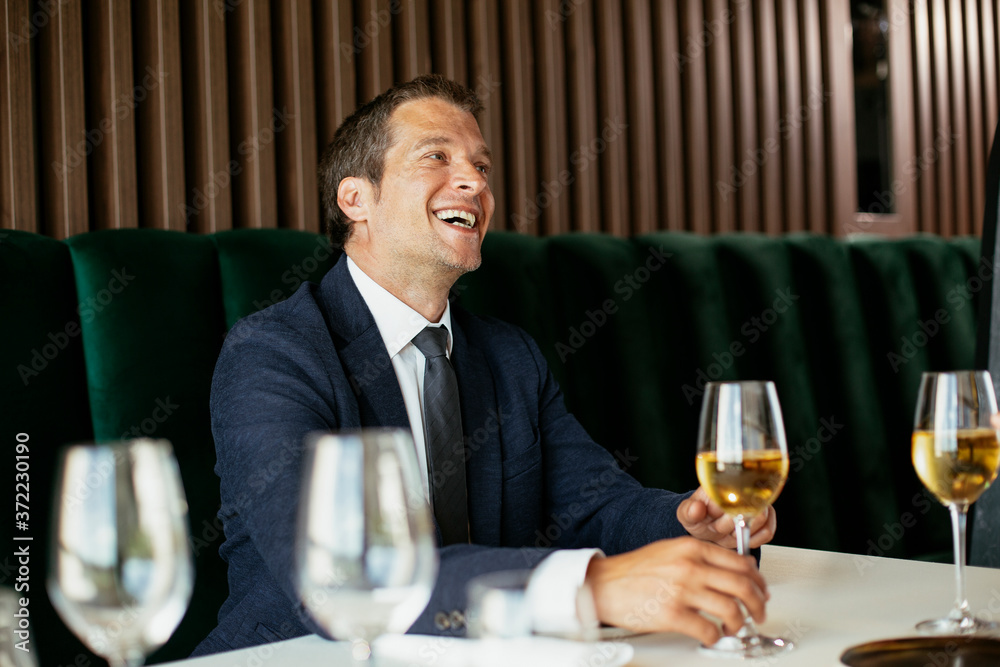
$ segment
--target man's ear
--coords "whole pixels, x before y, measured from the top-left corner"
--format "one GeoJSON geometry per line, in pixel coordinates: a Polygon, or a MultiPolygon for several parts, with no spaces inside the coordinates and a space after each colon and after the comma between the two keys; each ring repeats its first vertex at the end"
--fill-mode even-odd
{"type": "Polygon", "coordinates": [[[338,189],[337,204],[348,218],[355,222],[366,222],[369,217],[369,205],[373,200],[373,189],[371,185],[366,179],[358,177],[348,177],[341,180],[338,189]]]}

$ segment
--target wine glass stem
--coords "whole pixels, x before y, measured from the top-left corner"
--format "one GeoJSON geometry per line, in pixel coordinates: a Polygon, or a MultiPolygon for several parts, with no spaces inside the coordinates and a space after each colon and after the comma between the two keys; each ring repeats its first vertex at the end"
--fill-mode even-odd
{"type": "MultiPolygon", "coordinates": [[[[743,515],[739,514],[734,519],[738,553],[742,556],[748,556],[750,536],[750,530],[743,515]]],[[[759,633],[753,620],[743,604],[740,602],[740,606],[743,611],[744,619],[744,627],[738,632],[738,636],[747,637],[756,637],[759,633]]]]}
{"type": "Polygon", "coordinates": [[[955,608],[952,615],[959,618],[967,616],[969,607],[966,595],[965,573],[966,551],[967,508],[957,503],[949,505],[952,521],[952,529],[954,545],[956,584],[956,599],[955,608]]]}

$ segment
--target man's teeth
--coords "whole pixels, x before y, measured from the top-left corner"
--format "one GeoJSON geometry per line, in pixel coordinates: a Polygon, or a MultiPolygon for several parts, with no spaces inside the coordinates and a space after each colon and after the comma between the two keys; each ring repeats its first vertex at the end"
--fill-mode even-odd
{"type": "Polygon", "coordinates": [[[448,209],[436,212],[435,214],[437,218],[450,224],[460,226],[471,229],[475,226],[476,220],[476,215],[464,211],[448,209]]]}

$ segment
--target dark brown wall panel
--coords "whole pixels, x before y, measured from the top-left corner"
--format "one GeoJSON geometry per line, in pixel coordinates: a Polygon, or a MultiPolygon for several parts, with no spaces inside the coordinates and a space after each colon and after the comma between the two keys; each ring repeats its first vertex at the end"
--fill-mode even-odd
{"type": "Polygon", "coordinates": [[[802,91],[798,6],[796,0],[780,0],[780,8],[778,16],[778,33],[781,37],[777,46],[781,96],[781,119],[776,132],[782,146],[784,211],[786,228],[790,231],[801,231],[807,228],[805,189],[805,175],[807,171],[804,152],[803,123],[810,110],[802,91]]]}
{"type": "Polygon", "coordinates": [[[951,113],[954,131],[959,137],[954,145],[951,160],[956,191],[954,199],[955,233],[965,236],[971,232],[971,225],[968,194],[969,172],[969,152],[968,147],[969,129],[966,111],[968,104],[966,82],[963,21],[961,0],[948,0],[947,9],[948,14],[950,79],[951,113]]]}
{"type": "Polygon", "coordinates": [[[535,13],[537,66],[538,144],[538,163],[540,187],[535,202],[539,211],[542,234],[549,235],[570,231],[570,200],[565,190],[568,184],[569,166],[566,114],[566,100],[567,90],[564,35],[562,23],[554,20],[546,21],[546,15],[551,17],[557,14],[560,4],[555,0],[543,0],[535,4],[535,13]]]}
{"type": "Polygon", "coordinates": [[[144,90],[141,86],[133,89],[132,28],[130,3],[126,0],[96,0],[85,4],[88,52],[86,73],[87,77],[88,137],[93,137],[90,164],[92,223],[95,229],[138,227],[138,218],[135,108],[140,104],[147,104],[148,98],[140,99],[144,90]]]}
{"type": "Polygon", "coordinates": [[[593,143],[598,139],[600,131],[597,107],[596,68],[597,56],[594,36],[593,5],[591,0],[584,0],[573,13],[556,15],[553,20],[566,23],[568,87],[569,102],[568,109],[572,210],[572,227],[573,231],[596,232],[602,229],[602,219],[600,203],[601,183],[599,170],[591,157],[597,148],[593,143]]]}
{"type": "Polygon", "coordinates": [[[598,69],[598,111],[601,122],[601,134],[596,144],[597,162],[600,168],[603,198],[602,209],[604,231],[623,236],[630,233],[630,204],[628,150],[629,137],[635,128],[630,127],[626,98],[623,24],[621,3],[611,0],[597,0],[595,4],[595,23],[598,61],[603,64],[598,69]]]}
{"type": "Polygon", "coordinates": [[[681,230],[686,228],[685,208],[683,118],[681,105],[677,103],[681,98],[681,71],[686,60],[679,41],[680,28],[676,3],[657,3],[653,7],[657,117],[659,133],[657,145],[661,216],[659,223],[659,229],[681,230]]]}
{"type": "Polygon", "coordinates": [[[232,180],[234,176],[230,161],[228,92],[225,15],[217,11],[213,0],[199,0],[195,2],[181,2],[183,85],[186,195],[183,207],[189,230],[201,233],[211,233],[232,229],[232,180]]]}
{"type": "Polygon", "coordinates": [[[275,134],[278,221],[280,226],[305,231],[319,232],[319,204],[316,168],[317,163],[315,78],[312,33],[312,14],[309,0],[288,0],[275,4],[273,17],[275,54],[275,107],[287,121],[286,126],[275,134]]]}
{"type": "Polygon", "coordinates": [[[358,103],[368,102],[393,84],[392,41],[392,31],[391,27],[393,6],[389,0],[360,0],[357,4],[358,9],[353,34],[353,41],[358,60],[358,103]]]}
{"type": "Polygon", "coordinates": [[[535,157],[537,145],[534,88],[534,60],[532,42],[532,15],[531,4],[525,0],[512,0],[501,5],[504,110],[505,116],[505,133],[508,139],[505,149],[508,208],[510,219],[509,229],[537,235],[539,231],[538,217],[533,214],[539,187],[535,157]]]}
{"type": "Polygon", "coordinates": [[[825,128],[826,103],[830,92],[826,86],[823,75],[821,27],[818,4],[810,0],[799,0],[799,14],[801,27],[803,94],[807,99],[816,95],[825,102],[822,108],[809,114],[804,123],[805,155],[808,168],[806,180],[808,230],[817,233],[829,233],[833,231],[828,223],[826,185],[829,169],[826,157],[825,128]]]}
{"type": "MultiPolygon", "coordinates": [[[[712,183],[711,195],[714,214],[711,229],[717,232],[736,230],[737,203],[741,200],[741,190],[746,184],[737,156],[736,124],[753,122],[752,103],[750,110],[745,107],[746,100],[741,98],[738,106],[734,99],[734,86],[744,91],[745,85],[735,86],[734,79],[740,72],[734,72],[733,42],[730,30],[732,16],[728,0],[712,0],[708,4],[707,25],[715,26],[717,33],[706,48],[703,57],[707,57],[710,101],[709,105],[712,183]]],[[[706,39],[689,43],[695,46],[706,39]]]]}
{"type": "Polygon", "coordinates": [[[963,0],[959,10],[960,15],[964,11],[965,28],[963,38],[966,51],[965,58],[968,82],[967,103],[968,125],[969,175],[967,183],[969,187],[968,200],[970,207],[970,227],[973,232],[981,233],[981,220],[985,202],[985,170],[986,164],[983,119],[982,80],[980,61],[980,34],[978,10],[976,1],[963,0]]]}
{"type": "Polygon", "coordinates": [[[230,155],[237,164],[232,181],[234,227],[277,227],[277,208],[274,141],[276,133],[285,131],[292,119],[274,105],[272,73],[270,3],[266,0],[248,0],[232,8],[227,17],[227,31],[230,96],[230,155]]]}
{"type": "MultiPolygon", "coordinates": [[[[743,185],[739,190],[739,230],[744,231],[761,231],[760,206],[760,169],[756,157],[761,149],[762,143],[758,134],[759,123],[758,119],[759,111],[757,106],[758,84],[756,76],[755,55],[757,44],[754,33],[753,7],[748,3],[737,4],[733,12],[732,32],[735,87],[736,91],[735,102],[737,110],[734,121],[736,129],[736,169],[743,185]]],[[[762,43],[759,48],[767,48],[762,43]]]]}
{"type": "Polygon", "coordinates": [[[484,139],[494,153],[494,166],[489,179],[496,203],[492,228],[505,229],[507,224],[506,184],[504,168],[506,143],[503,124],[504,114],[502,75],[500,24],[497,4],[492,0],[470,0],[468,18],[470,41],[470,83],[477,92],[484,105],[479,121],[484,139]]]}
{"type": "Polygon", "coordinates": [[[183,135],[182,84],[179,0],[150,0],[134,4],[136,97],[143,96],[144,100],[136,104],[137,161],[139,220],[141,226],[184,231],[186,227],[184,157],[184,142],[177,139],[183,135]]]}
{"type": "Polygon", "coordinates": [[[41,178],[41,228],[46,235],[59,239],[88,231],[89,203],[87,182],[89,145],[85,127],[84,64],[82,43],[83,21],[80,0],[57,5],[49,23],[38,31],[40,168],[41,178]]]}
{"type": "Polygon", "coordinates": [[[464,1],[460,0],[431,0],[432,30],[435,37],[431,45],[433,57],[433,70],[459,82],[468,81],[464,1]]]}
{"type": "Polygon", "coordinates": [[[712,218],[711,191],[712,187],[708,156],[710,152],[709,129],[705,111],[708,107],[707,82],[707,73],[703,51],[705,19],[702,3],[698,0],[682,0],[680,20],[681,26],[681,42],[686,54],[682,71],[682,91],[684,115],[685,163],[687,170],[688,215],[687,228],[702,233],[711,233],[712,218]]]}
{"type": "Polygon", "coordinates": [[[923,159],[929,150],[933,154],[934,137],[933,88],[931,58],[931,38],[929,8],[926,0],[917,0],[914,5],[912,34],[913,34],[915,108],[916,122],[916,149],[913,165],[915,179],[910,184],[918,188],[919,218],[916,222],[916,228],[920,231],[931,233],[936,227],[937,215],[937,199],[934,184],[936,180],[935,162],[923,159]]]}
{"type": "Polygon", "coordinates": [[[756,53],[758,66],[757,79],[759,114],[759,125],[758,129],[760,140],[753,160],[759,164],[761,179],[761,217],[763,230],[770,234],[778,234],[788,228],[783,217],[782,196],[783,187],[782,172],[782,155],[780,149],[779,118],[780,101],[779,97],[778,46],[774,0],[763,0],[755,4],[758,36],[756,53]]]}
{"type": "Polygon", "coordinates": [[[823,19],[823,39],[825,50],[825,74],[830,95],[826,110],[828,115],[827,161],[830,165],[828,176],[829,208],[831,232],[837,235],[843,235],[855,225],[857,197],[855,126],[853,96],[854,84],[851,35],[842,27],[850,22],[850,9],[846,3],[827,2],[823,19]]]}
{"type": "Polygon", "coordinates": [[[0,20],[0,35],[6,36],[0,47],[0,138],[0,227],[39,232],[39,224],[36,205],[35,155],[34,150],[34,102],[32,92],[32,64],[30,44],[29,0],[4,0],[0,20]]]}
{"type": "Polygon", "coordinates": [[[654,76],[652,38],[652,15],[648,0],[627,0],[625,8],[625,54],[629,133],[628,155],[631,229],[631,234],[644,234],[656,231],[662,223],[658,218],[658,191],[655,137],[657,133],[656,102],[654,76]]]}
{"type": "MultiPolygon", "coordinates": [[[[394,23],[394,48],[396,76],[398,80],[408,80],[433,71],[431,56],[430,37],[431,33],[430,20],[430,9],[428,0],[405,0],[399,4],[399,14],[394,23]]],[[[435,42],[440,41],[439,32],[433,31],[436,37],[435,42]]]]}
{"type": "MultiPolygon", "coordinates": [[[[887,0],[892,136],[895,210],[887,216],[856,212],[857,192],[850,2],[841,0],[176,0],[66,0],[46,28],[27,38],[30,60],[5,47],[6,88],[0,87],[0,225],[24,225],[58,237],[94,229],[135,225],[203,232],[239,227],[322,228],[315,162],[346,115],[395,83],[434,71],[475,88],[485,103],[479,124],[496,157],[490,183],[497,201],[493,228],[543,235],[580,231],[629,235],[667,229],[712,233],[733,231],[903,234],[918,230],[952,235],[977,232],[984,201],[983,175],[987,153],[1000,111],[1000,75],[997,0],[887,0]],[[164,74],[143,86],[149,72],[164,74]]],[[[3,0],[8,23],[22,20],[35,4],[28,0],[3,0]]]]}
{"type": "Polygon", "coordinates": [[[949,56],[947,12],[946,0],[930,0],[930,22],[932,45],[932,77],[934,114],[936,130],[933,140],[938,143],[931,146],[929,156],[933,156],[938,167],[936,171],[936,184],[938,195],[937,219],[933,229],[947,236],[953,234],[955,229],[954,186],[953,173],[951,163],[953,159],[950,142],[954,132],[954,128],[951,111],[949,56]],[[944,142],[938,141],[944,136],[944,142]]]}
{"type": "Polygon", "coordinates": [[[356,66],[359,50],[352,39],[353,17],[352,3],[335,0],[317,0],[314,4],[316,59],[315,73],[316,79],[318,149],[320,153],[332,139],[337,127],[356,107],[356,66]]]}

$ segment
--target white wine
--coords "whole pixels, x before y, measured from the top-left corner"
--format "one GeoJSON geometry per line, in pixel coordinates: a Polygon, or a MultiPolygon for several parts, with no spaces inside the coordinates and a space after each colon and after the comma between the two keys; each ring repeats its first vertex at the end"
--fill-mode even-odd
{"type": "Polygon", "coordinates": [[[746,519],[757,515],[777,498],[786,481],[789,468],[789,461],[779,450],[751,450],[742,452],[743,461],[737,462],[724,462],[718,460],[716,452],[700,452],[695,459],[698,479],[712,500],[730,515],[742,514],[746,519]]]}
{"type": "Polygon", "coordinates": [[[912,438],[912,456],[914,467],[923,484],[945,505],[955,503],[966,506],[976,501],[997,476],[997,467],[1000,460],[1000,444],[995,430],[987,428],[961,429],[943,439],[933,431],[914,431],[912,438]]]}

